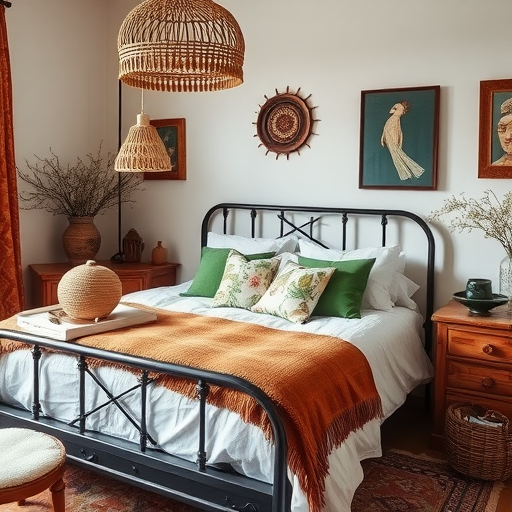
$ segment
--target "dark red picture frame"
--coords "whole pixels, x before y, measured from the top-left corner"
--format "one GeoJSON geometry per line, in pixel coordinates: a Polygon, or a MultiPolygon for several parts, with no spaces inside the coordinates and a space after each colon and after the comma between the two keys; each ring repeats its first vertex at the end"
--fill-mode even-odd
{"type": "Polygon", "coordinates": [[[169,153],[173,166],[171,171],[159,172],[144,172],[144,180],[186,180],[186,125],[184,117],[175,119],[169,119],[151,120],[150,124],[156,127],[158,132],[164,143],[169,153]]]}
{"type": "Polygon", "coordinates": [[[502,79],[498,80],[486,80],[480,82],[480,103],[479,138],[478,178],[512,178],[512,165],[506,165],[496,164],[505,153],[501,146],[497,128],[499,120],[502,116],[501,107],[504,101],[512,98],[512,79],[502,79]]]}

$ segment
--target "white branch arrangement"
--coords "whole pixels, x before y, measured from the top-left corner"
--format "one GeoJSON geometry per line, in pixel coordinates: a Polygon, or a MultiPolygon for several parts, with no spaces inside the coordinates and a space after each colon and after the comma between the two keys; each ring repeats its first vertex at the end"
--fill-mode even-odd
{"type": "Polygon", "coordinates": [[[426,219],[430,222],[437,220],[443,222],[441,217],[452,215],[449,221],[445,222],[450,231],[467,232],[477,229],[483,231],[485,238],[493,238],[501,243],[509,257],[512,258],[512,191],[507,192],[500,201],[492,190],[485,190],[483,198],[478,199],[466,198],[462,192],[459,198],[453,196],[445,201],[441,208],[432,212],[426,219]]]}

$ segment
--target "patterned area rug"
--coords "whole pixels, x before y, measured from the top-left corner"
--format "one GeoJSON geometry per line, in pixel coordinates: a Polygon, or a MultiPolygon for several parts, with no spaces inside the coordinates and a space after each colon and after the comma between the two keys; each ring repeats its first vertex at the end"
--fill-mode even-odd
{"type": "MultiPolygon", "coordinates": [[[[99,474],[68,464],[64,479],[66,486],[66,512],[198,512],[198,510],[189,506],[117,481],[99,474]]],[[[46,491],[26,500],[24,505],[20,507],[15,503],[0,506],[0,512],[53,512],[50,492],[46,491]]]]}
{"type": "MultiPolygon", "coordinates": [[[[446,462],[415,456],[401,452],[389,451],[383,458],[364,461],[365,479],[357,491],[352,508],[352,512],[495,512],[500,489],[499,485],[466,479],[452,470],[446,462]]],[[[69,465],[65,474],[66,490],[66,512],[199,512],[188,506],[116,481],[98,474],[69,465]]],[[[0,512],[52,512],[52,508],[48,490],[26,501],[24,506],[20,507],[16,504],[0,505],[0,512]]]]}
{"type": "Polygon", "coordinates": [[[352,512],[495,512],[497,506],[502,484],[473,480],[458,473],[445,461],[419,456],[397,451],[388,451],[383,458],[365,460],[363,464],[365,479],[356,492],[352,506],[352,512]]]}

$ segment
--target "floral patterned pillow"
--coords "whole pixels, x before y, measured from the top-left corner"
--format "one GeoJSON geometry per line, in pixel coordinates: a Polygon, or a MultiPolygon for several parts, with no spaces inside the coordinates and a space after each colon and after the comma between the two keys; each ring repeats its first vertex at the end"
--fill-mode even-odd
{"type": "Polygon", "coordinates": [[[335,270],[331,267],[319,268],[308,268],[289,261],[278,274],[259,302],[252,307],[251,311],[259,313],[265,313],[284,318],[295,323],[305,323],[309,318],[335,270]]]}
{"type": "Polygon", "coordinates": [[[212,307],[232,307],[250,309],[254,304],[258,302],[269,286],[276,275],[280,262],[280,258],[261,259],[249,261],[244,255],[232,249],[229,253],[221,282],[212,302],[212,307]]]}

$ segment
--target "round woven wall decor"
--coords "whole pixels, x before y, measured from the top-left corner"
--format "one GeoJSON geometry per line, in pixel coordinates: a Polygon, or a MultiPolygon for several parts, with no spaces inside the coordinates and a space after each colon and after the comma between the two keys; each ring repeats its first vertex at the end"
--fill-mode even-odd
{"type": "Polygon", "coordinates": [[[309,107],[308,102],[309,97],[303,98],[299,95],[300,89],[295,93],[291,93],[288,87],[285,93],[279,93],[276,88],[276,95],[270,98],[265,95],[266,101],[260,108],[256,124],[257,134],[261,141],[260,146],[264,145],[267,149],[266,155],[270,152],[276,153],[276,160],[281,155],[286,155],[288,159],[291,152],[299,152],[300,148],[306,144],[309,148],[308,139],[313,133],[313,125],[316,120],[312,117],[312,110],[317,107],[309,107]]]}

